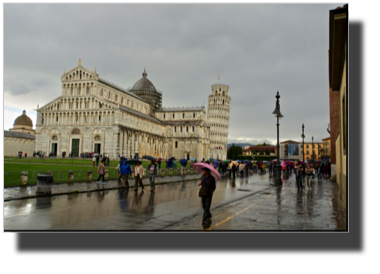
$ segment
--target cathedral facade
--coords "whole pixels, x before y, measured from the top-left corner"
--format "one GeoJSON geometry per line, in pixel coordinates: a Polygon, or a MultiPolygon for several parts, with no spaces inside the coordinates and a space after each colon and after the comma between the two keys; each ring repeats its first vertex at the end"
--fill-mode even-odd
{"type": "Polygon", "coordinates": [[[145,69],[141,77],[129,91],[117,85],[100,78],[96,70],[92,71],[83,67],[80,61],[78,66],[62,75],[61,79],[62,85],[61,96],[37,109],[36,138],[35,150],[59,155],[72,153],[77,158],[81,153],[92,152],[106,154],[111,158],[116,158],[120,155],[129,158],[137,156],[149,155],[166,159],[173,156],[178,159],[205,158],[210,158],[210,141],[212,134],[210,126],[207,122],[207,115],[205,107],[170,108],[162,107],[162,93],[158,91],[148,78],[145,69]]]}

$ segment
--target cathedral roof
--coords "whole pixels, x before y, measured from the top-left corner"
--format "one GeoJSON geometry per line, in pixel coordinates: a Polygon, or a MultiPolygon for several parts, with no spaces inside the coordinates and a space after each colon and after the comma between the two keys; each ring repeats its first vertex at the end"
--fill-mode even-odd
{"type": "Polygon", "coordinates": [[[145,68],[144,71],[142,75],[143,77],[134,84],[131,90],[132,91],[153,91],[153,92],[157,91],[152,82],[147,78],[147,74],[145,68]]]}
{"type": "Polygon", "coordinates": [[[162,107],[157,109],[156,112],[168,112],[175,111],[173,112],[178,111],[201,111],[203,110],[203,106],[197,107],[197,106],[195,107],[183,107],[179,108],[181,107],[175,108],[176,107],[172,108],[164,108],[162,107]]]}
{"type": "Polygon", "coordinates": [[[20,138],[31,139],[35,139],[35,136],[32,135],[27,133],[22,132],[10,131],[5,131],[4,129],[4,137],[9,137],[20,138]]]}
{"type": "Polygon", "coordinates": [[[31,119],[26,115],[26,111],[24,110],[22,115],[16,118],[14,122],[14,126],[24,126],[33,127],[33,123],[31,119]]]}

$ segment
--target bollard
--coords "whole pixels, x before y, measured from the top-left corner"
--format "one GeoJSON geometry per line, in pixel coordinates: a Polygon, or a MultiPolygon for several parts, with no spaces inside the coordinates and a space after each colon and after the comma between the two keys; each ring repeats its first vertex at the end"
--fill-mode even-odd
{"type": "Polygon", "coordinates": [[[162,169],[161,172],[161,176],[165,176],[165,170],[162,169]]]}
{"type": "Polygon", "coordinates": [[[27,171],[23,171],[22,173],[21,171],[21,184],[23,185],[27,184],[28,178],[28,173],[27,171]]]}
{"type": "Polygon", "coordinates": [[[104,172],[104,180],[107,181],[108,181],[109,176],[109,172],[110,171],[106,170],[104,172]]]}
{"type": "Polygon", "coordinates": [[[74,172],[71,170],[69,170],[68,173],[68,182],[73,182],[74,178],[74,172]]]}
{"type": "Polygon", "coordinates": [[[170,176],[173,175],[173,169],[170,168],[169,170],[169,174],[170,176]]]}
{"type": "Polygon", "coordinates": [[[37,187],[36,194],[51,194],[51,188],[53,181],[53,175],[49,173],[50,174],[45,173],[47,174],[38,174],[37,179],[37,187]]]}
{"type": "Polygon", "coordinates": [[[87,172],[87,181],[91,182],[92,180],[92,172],[93,171],[89,170],[87,172]]]}

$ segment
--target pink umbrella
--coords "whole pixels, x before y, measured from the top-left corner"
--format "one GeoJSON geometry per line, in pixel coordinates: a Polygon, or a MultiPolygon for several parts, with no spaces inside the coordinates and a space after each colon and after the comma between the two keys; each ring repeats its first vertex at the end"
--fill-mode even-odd
{"type": "Polygon", "coordinates": [[[282,161],[281,166],[285,167],[284,166],[286,167],[286,163],[284,162],[283,162],[282,161]]]}
{"type": "Polygon", "coordinates": [[[216,182],[221,180],[220,174],[219,173],[214,167],[209,165],[210,164],[204,163],[194,163],[192,166],[193,169],[197,171],[197,172],[201,174],[203,173],[202,168],[206,168],[210,170],[210,175],[213,176],[216,182]]]}

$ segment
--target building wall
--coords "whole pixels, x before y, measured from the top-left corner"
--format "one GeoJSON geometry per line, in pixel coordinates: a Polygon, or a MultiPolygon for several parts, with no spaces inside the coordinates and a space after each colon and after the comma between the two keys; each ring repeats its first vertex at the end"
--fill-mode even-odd
{"type": "Polygon", "coordinates": [[[24,156],[25,151],[28,155],[28,157],[32,157],[35,147],[35,140],[31,139],[18,138],[10,137],[4,137],[4,156],[11,157],[17,157],[19,151],[22,151],[24,156]]]}

